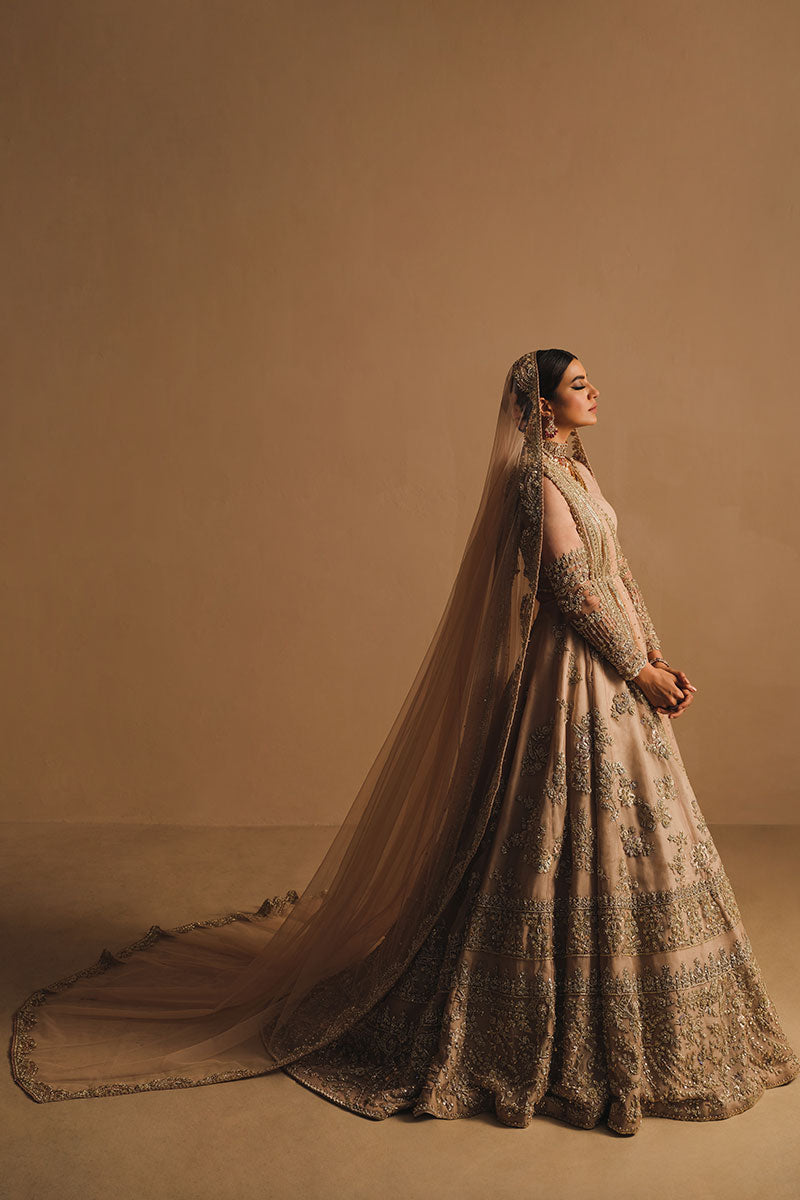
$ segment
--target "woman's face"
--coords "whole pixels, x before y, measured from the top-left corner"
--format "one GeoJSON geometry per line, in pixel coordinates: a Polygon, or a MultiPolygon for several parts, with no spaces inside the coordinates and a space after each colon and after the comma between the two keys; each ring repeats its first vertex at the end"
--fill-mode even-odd
{"type": "Polygon", "coordinates": [[[566,368],[551,403],[542,400],[540,404],[543,414],[550,413],[560,434],[569,433],[572,429],[597,424],[597,401],[600,393],[588,380],[583,364],[577,359],[573,359],[566,368]]]}

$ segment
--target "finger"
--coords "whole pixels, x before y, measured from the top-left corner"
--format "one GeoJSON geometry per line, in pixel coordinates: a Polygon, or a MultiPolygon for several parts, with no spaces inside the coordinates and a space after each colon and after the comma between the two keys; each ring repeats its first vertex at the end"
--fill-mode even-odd
{"type": "Polygon", "coordinates": [[[698,689],[690,682],[687,675],[683,671],[679,670],[676,673],[678,676],[681,683],[695,693],[698,689]]]}

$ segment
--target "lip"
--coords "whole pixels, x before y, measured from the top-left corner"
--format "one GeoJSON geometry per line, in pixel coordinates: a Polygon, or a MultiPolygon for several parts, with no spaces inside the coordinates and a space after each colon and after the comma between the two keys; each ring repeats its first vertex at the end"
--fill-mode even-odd
{"type": "Polygon", "coordinates": [[[597,405],[590,407],[590,411],[596,411],[597,409],[597,405]]]}

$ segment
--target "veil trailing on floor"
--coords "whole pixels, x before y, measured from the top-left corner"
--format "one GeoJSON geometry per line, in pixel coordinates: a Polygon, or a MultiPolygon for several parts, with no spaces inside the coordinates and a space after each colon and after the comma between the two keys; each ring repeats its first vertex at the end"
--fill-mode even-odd
{"type": "MultiPolygon", "coordinates": [[[[511,365],[505,382],[480,503],[447,604],[403,706],[325,857],[304,891],[266,900],[258,910],[225,914],[166,930],[154,925],[140,940],[113,954],[105,949],[96,963],[30,995],[15,1013],[10,1052],[13,1077],[37,1102],[201,1085],[267,1073],[333,1041],[381,999],[411,961],[461,879],[485,831],[505,769],[524,662],[535,616],[542,532],[542,442],[536,354],[530,351],[511,365]]],[[[590,466],[576,431],[575,455],[590,466]]]]}

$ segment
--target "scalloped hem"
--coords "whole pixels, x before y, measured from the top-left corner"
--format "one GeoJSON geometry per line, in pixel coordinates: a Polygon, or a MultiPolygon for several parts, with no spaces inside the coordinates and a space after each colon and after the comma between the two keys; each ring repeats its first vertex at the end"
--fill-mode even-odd
{"type": "Polygon", "coordinates": [[[187,1088],[241,1080],[272,1073],[279,1068],[273,1066],[262,1069],[244,1068],[214,1073],[197,1079],[181,1076],[165,1076],[138,1082],[100,1084],[72,1090],[52,1086],[37,1079],[38,1069],[35,1058],[36,1041],[32,1034],[36,1026],[38,1008],[51,996],[68,988],[78,980],[98,975],[162,938],[203,928],[216,928],[238,921],[249,922],[283,912],[298,901],[299,893],[291,887],[285,894],[265,899],[255,912],[236,910],[217,916],[164,929],[158,924],[151,925],[146,932],[114,953],[105,947],[95,962],[31,993],[12,1014],[12,1032],[7,1052],[13,1082],[38,1104],[75,1099],[105,1098],[111,1096],[187,1088]]]}

